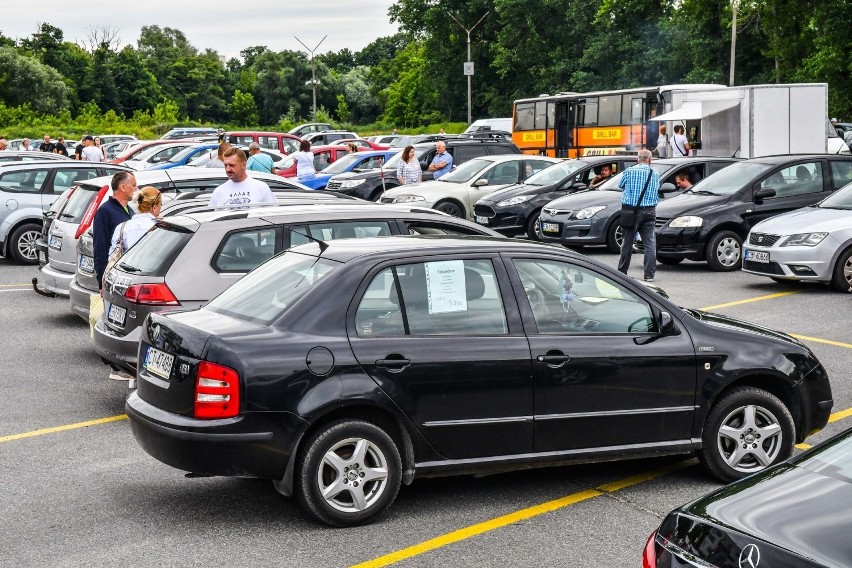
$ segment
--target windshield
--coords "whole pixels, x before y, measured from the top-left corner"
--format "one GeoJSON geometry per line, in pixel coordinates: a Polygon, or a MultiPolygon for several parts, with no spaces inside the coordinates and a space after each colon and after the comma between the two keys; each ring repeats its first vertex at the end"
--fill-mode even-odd
{"type": "MultiPolygon", "coordinates": [[[[396,169],[397,165],[401,161],[402,151],[400,151],[385,163],[385,168],[391,168],[396,169]]],[[[431,147],[424,147],[418,148],[414,147],[414,154],[415,158],[419,161],[428,151],[432,149],[431,147]]]]}
{"type": "Polygon", "coordinates": [[[819,208],[834,209],[852,210],[852,184],[851,182],[822,201],[817,205],[819,208]]]}
{"type": "Polygon", "coordinates": [[[749,162],[739,162],[731,165],[707,177],[697,184],[692,191],[719,195],[732,195],[747,185],[750,185],[752,181],[774,167],[772,164],[749,162]]]}
{"type": "Polygon", "coordinates": [[[191,146],[182,150],[173,156],[168,160],[171,163],[177,163],[181,161],[188,156],[201,151],[201,147],[195,146],[191,146]]]}
{"type": "Polygon", "coordinates": [[[215,148],[208,152],[204,152],[190,160],[187,165],[199,167],[204,166],[210,162],[217,154],[216,150],[215,148]]]}
{"type": "Polygon", "coordinates": [[[131,160],[136,161],[143,161],[149,158],[153,155],[170,147],[166,145],[155,145],[144,149],[138,153],[132,156],[131,160]]]}
{"type": "Polygon", "coordinates": [[[582,167],[587,164],[579,160],[568,160],[546,168],[529,177],[524,183],[528,185],[537,185],[541,186],[555,184],[560,182],[571,175],[582,167]]]}
{"type": "Polygon", "coordinates": [[[341,264],[327,259],[290,252],[285,253],[268,261],[249,273],[208,304],[205,309],[231,317],[267,325],[275,320],[341,264]]]}
{"type": "Polygon", "coordinates": [[[467,161],[456,168],[449,173],[441,177],[439,181],[455,183],[463,183],[468,181],[477,175],[489,166],[495,163],[492,161],[479,158],[467,161]]]}
{"type": "Polygon", "coordinates": [[[58,218],[60,220],[70,223],[80,223],[88,207],[97,196],[100,188],[92,186],[80,186],[70,197],[58,218]]]}
{"type": "Polygon", "coordinates": [[[323,170],[323,173],[332,174],[336,174],[345,172],[355,163],[360,161],[364,158],[356,153],[354,154],[350,154],[342,157],[323,170]]]}
{"type": "MultiPolygon", "coordinates": [[[[623,171],[613,177],[609,180],[598,187],[598,190],[621,191],[619,184],[624,172],[623,171]]],[[[656,164],[652,163],[651,168],[661,176],[673,167],[671,164],[656,164]]]]}

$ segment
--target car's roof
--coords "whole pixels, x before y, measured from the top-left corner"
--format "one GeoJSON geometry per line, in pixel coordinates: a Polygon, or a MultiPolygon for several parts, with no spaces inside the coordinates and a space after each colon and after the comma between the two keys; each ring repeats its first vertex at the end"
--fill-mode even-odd
{"type": "Polygon", "coordinates": [[[755,162],[771,164],[776,164],[799,161],[805,159],[821,159],[829,157],[835,159],[852,160],[852,156],[848,155],[831,154],[823,153],[816,153],[814,154],[789,154],[765,156],[752,158],[746,161],[749,162],[755,162]]]}
{"type": "MultiPolygon", "coordinates": [[[[124,168],[134,174],[138,185],[175,181],[186,181],[216,179],[228,180],[223,168],[200,168],[188,167],[186,168],[174,168],[167,170],[150,170],[134,171],[129,168],[124,168]]],[[[284,181],[297,187],[308,190],[309,188],[302,186],[296,182],[277,175],[264,172],[247,171],[249,177],[265,180],[284,181]]],[[[101,186],[110,183],[111,176],[104,176],[84,181],[84,184],[101,186]]],[[[122,166],[120,164],[111,166],[122,166]]]]}
{"type": "Polygon", "coordinates": [[[31,157],[47,160],[52,160],[69,161],[73,162],[76,160],[72,160],[68,157],[61,154],[56,154],[49,152],[43,152],[35,150],[25,150],[21,151],[15,150],[4,150],[2,155],[6,156],[10,155],[15,156],[33,156],[31,157]]]}
{"type": "Polygon", "coordinates": [[[230,131],[225,134],[229,136],[232,135],[247,135],[270,136],[284,136],[284,137],[296,139],[297,137],[291,134],[271,131],[263,131],[246,130],[242,131],[230,131]]]}
{"type": "MultiPolygon", "coordinates": [[[[323,220],[329,221],[340,218],[354,219],[387,218],[391,216],[414,215],[446,220],[451,217],[436,210],[416,206],[394,205],[386,205],[364,201],[339,201],[335,199],[314,201],[308,196],[294,194],[294,203],[289,205],[280,202],[276,205],[260,205],[244,210],[233,210],[226,208],[215,210],[206,209],[185,215],[197,223],[207,223],[238,218],[255,219],[276,219],[285,215],[288,222],[304,219],[316,220],[318,213],[323,220]],[[311,202],[297,203],[300,198],[312,200],[311,202]]],[[[172,221],[177,224],[182,222],[176,217],[172,221]]]]}
{"type": "Polygon", "coordinates": [[[542,160],[553,163],[560,163],[564,161],[564,159],[538,155],[514,154],[494,154],[490,155],[483,155],[472,158],[468,161],[481,160],[495,162],[513,161],[527,159],[535,159],[542,160]]]}
{"type": "Polygon", "coordinates": [[[442,141],[449,147],[460,145],[482,145],[480,144],[514,146],[513,141],[500,138],[485,138],[481,139],[459,138],[448,138],[443,135],[428,135],[428,141],[419,142],[414,144],[415,147],[434,146],[437,142],[442,141]]]}
{"type": "Polygon", "coordinates": [[[689,157],[652,159],[652,164],[661,164],[672,165],[672,166],[680,164],[700,162],[736,162],[743,161],[743,158],[729,157],[707,156],[687,156],[689,157]]]}
{"type": "Polygon", "coordinates": [[[20,170],[33,169],[42,169],[46,167],[53,168],[90,168],[94,166],[123,171],[133,171],[130,167],[123,164],[112,164],[104,162],[96,163],[66,159],[59,160],[50,159],[46,160],[41,160],[0,162],[0,167],[7,170],[12,169],[20,170]]]}

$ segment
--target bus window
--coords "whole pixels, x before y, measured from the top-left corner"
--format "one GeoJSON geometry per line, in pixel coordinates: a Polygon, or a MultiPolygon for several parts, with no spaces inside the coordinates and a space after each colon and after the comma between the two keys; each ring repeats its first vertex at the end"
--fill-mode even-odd
{"type": "Polygon", "coordinates": [[[555,124],[555,102],[551,101],[547,103],[547,128],[553,128],[555,124]]]}
{"type": "Polygon", "coordinates": [[[594,126],[598,124],[598,98],[590,98],[579,102],[577,106],[577,126],[594,126]]]}
{"type": "Polygon", "coordinates": [[[630,124],[632,115],[632,100],[629,95],[622,97],[622,109],[621,124],[630,124]]]}
{"type": "Polygon", "coordinates": [[[535,127],[538,131],[547,128],[547,105],[545,101],[536,102],[535,113],[535,127]]]}
{"type": "Polygon", "coordinates": [[[632,101],[632,118],[631,122],[634,124],[640,124],[642,121],[642,99],[638,98],[634,98],[632,101]]]}
{"type": "Polygon", "coordinates": [[[516,105],[514,130],[534,130],[535,124],[535,117],[534,113],[535,109],[535,102],[530,102],[528,103],[519,103],[516,105]]]}
{"type": "Polygon", "coordinates": [[[608,96],[600,97],[598,109],[598,126],[621,125],[621,95],[610,95],[608,96]]]}

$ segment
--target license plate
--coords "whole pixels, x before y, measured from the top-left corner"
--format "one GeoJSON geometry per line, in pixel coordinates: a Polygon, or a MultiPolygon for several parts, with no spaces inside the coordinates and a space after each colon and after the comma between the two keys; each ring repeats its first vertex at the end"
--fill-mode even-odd
{"type": "Polygon", "coordinates": [[[85,272],[90,274],[94,272],[94,264],[93,257],[88,256],[84,255],[80,255],[79,263],[79,267],[81,272],[85,272]]]}
{"type": "Polygon", "coordinates": [[[770,257],[769,252],[749,250],[746,248],[744,258],[747,260],[755,262],[764,263],[770,263],[770,257]]]}
{"type": "Polygon", "coordinates": [[[487,217],[479,216],[475,216],[475,222],[479,224],[487,225],[489,222],[489,218],[487,217]]]}
{"type": "Polygon", "coordinates": [[[61,250],[62,244],[62,238],[57,236],[51,236],[49,242],[49,248],[56,250],[61,250]]]}
{"type": "Polygon", "coordinates": [[[42,264],[46,264],[47,260],[47,256],[44,251],[40,251],[38,252],[39,258],[39,262],[42,264]]]}
{"type": "Polygon", "coordinates": [[[109,322],[123,327],[125,322],[127,309],[122,307],[111,303],[108,310],[107,321],[109,322]]]}
{"type": "Polygon", "coordinates": [[[166,379],[168,379],[174,362],[174,356],[157,349],[149,346],[146,352],[144,363],[144,367],[148,372],[166,379]]]}
{"type": "Polygon", "coordinates": [[[542,223],[541,228],[543,232],[559,232],[559,224],[557,223],[542,223]]]}

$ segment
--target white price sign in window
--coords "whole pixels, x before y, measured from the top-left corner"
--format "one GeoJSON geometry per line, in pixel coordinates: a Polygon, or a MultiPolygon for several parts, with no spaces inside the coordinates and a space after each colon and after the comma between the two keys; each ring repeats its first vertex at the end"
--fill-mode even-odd
{"type": "Polygon", "coordinates": [[[467,310],[467,300],[464,262],[460,260],[450,261],[429,262],[425,263],[428,303],[428,310],[430,314],[454,312],[467,310]]]}

